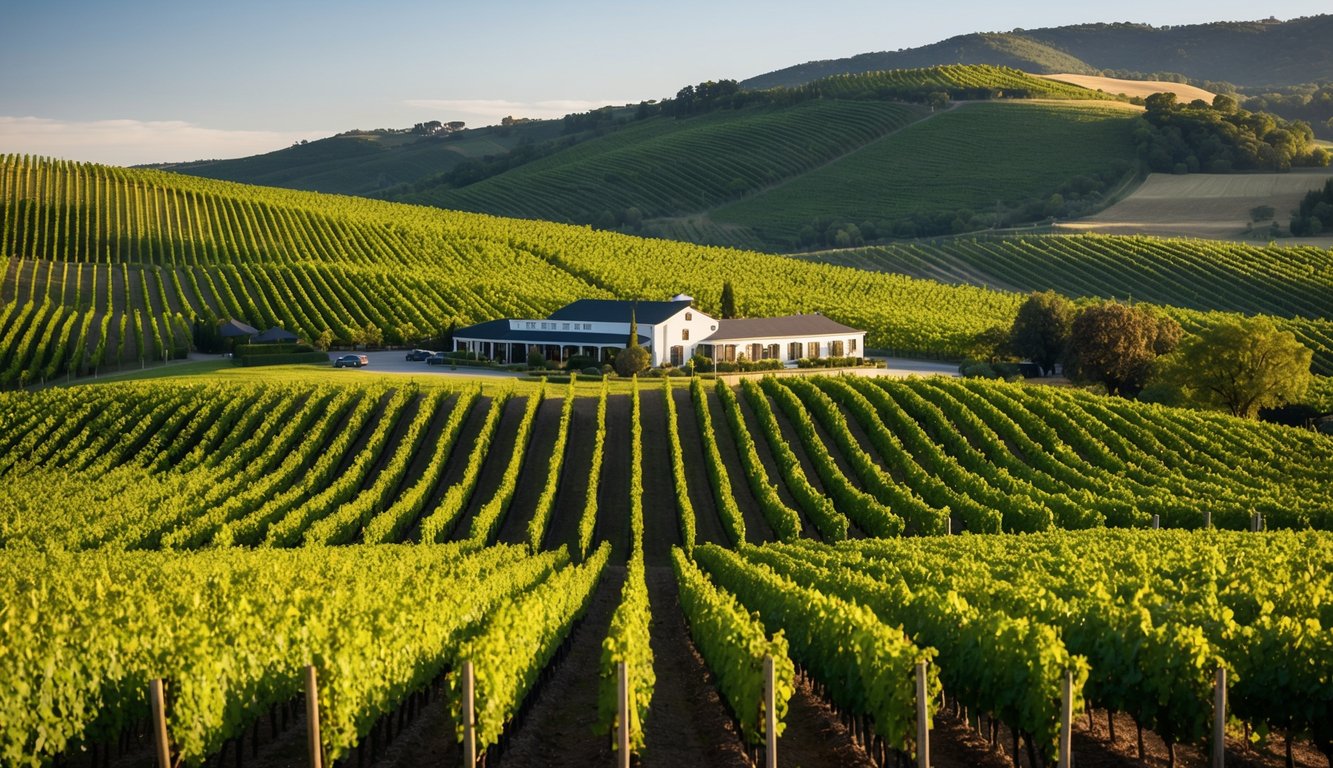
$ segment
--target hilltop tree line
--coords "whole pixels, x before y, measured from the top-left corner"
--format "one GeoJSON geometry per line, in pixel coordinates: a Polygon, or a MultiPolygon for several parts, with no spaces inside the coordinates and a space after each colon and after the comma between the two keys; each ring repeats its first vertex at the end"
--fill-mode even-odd
{"type": "Polygon", "coordinates": [[[1156,93],[1144,99],[1145,113],[1134,134],[1141,160],[1153,171],[1179,174],[1199,172],[1220,173],[1246,170],[1285,171],[1298,166],[1328,166],[1330,154],[1314,143],[1314,134],[1309,124],[1298,120],[1288,121],[1267,112],[1251,112],[1240,108],[1236,98],[1225,94],[1218,94],[1210,104],[1200,99],[1181,105],[1173,93],[1156,93]]]}
{"type": "Polygon", "coordinates": [[[1333,232],[1333,179],[1329,179],[1321,190],[1313,190],[1308,192],[1294,212],[1290,224],[1291,234],[1299,236],[1315,236],[1325,233],[1333,232]]]}
{"type": "Polygon", "coordinates": [[[1106,301],[1081,307],[1052,291],[1031,294],[1020,307],[1012,327],[989,330],[978,339],[978,349],[990,362],[963,366],[965,374],[993,375],[996,368],[1004,370],[1001,360],[1014,357],[1029,359],[1047,375],[1055,373],[1059,364],[1071,382],[1098,385],[1109,394],[1224,411],[1240,417],[1255,418],[1262,409],[1272,409],[1298,402],[1306,393],[1313,378],[1309,369],[1313,354],[1290,333],[1278,330],[1269,318],[1257,317],[1219,322],[1194,336],[1186,336],[1177,321],[1151,308],[1106,301]]]}

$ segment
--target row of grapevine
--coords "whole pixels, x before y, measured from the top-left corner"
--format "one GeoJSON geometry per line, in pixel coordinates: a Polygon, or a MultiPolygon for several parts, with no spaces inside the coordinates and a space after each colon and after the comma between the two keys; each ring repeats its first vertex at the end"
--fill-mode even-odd
{"type": "Polygon", "coordinates": [[[9,607],[18,614],[0,630],[7,652],[0,661],[7,679],[21,683],[0,694],[0,757],[6,765],[41,766],[57,755],[116,740],[125,726],[147,719],[147,681],[162,676],[169,687],[168,737],[174,752],[188,764],[199,764],[275,704],[290,700],[301,691],[301,668],[313,663],[320,681],[322,748],[331,760],[343,757],[364,738],[377,720],[455,665],[470,648],[463,642],[477,618],[531,589],[545,600],[565,592],[571,576],[596,569],[567,567],[563,552],[529,556],[520,548],[498,547],[471,554],[455,545],[420,547],[314,548],[290,551],[219,551],[196,554],[97,552],[71,554],[11,552],[0,563],[0,578],[6,594],[27,596],[9,607]],[[270,594],[282,594],[282,600],[255,599],[270,594]]]}
{"type": "Polygon", "coordinates": [[[670,377],[663,377],[663,394],[665,402],[668,444],[671,458],[673,486],[679,519],[682,545],[687,553],[691,552],[696,541],[697,523],[696,514],[689,496],[684,457],[678,426],[677,408],[670,377]]]}
{"type": "MultiPolygon", "coordinates": [[[[739,403],[730,386],[720,379],[714,388],[736,445],[748,483],[766,520],[780,540],[792,540],[801,536],[802,524],[799,514],[781,499],[777,488],[770,478],[759,456],[755,442],[741,412],[739,403]]],[[[825,508],[831,516],[837,513],[825,508]]]]}
{"type": "Polygon", "coordinates": [[[513,448],[497,488],[489,489],[486,503],[481,506],[472,522],[470,538],[480,545],[485,545],[494,540],[510,503],[517,488],[518,476],[528,453],[528,448],[537,411],[545,397],[544,384],[536,394],[526,398],[525,407],[513,448]]]}
{"type": "Polygon", "coordinates": [[[545,484],[536,505],[536,509],[528,527],[528,539],[530,547],[535,551],[541,547],[559,487],[559,480],[564,463],[574,405],[577,374],[572,374],[571,379],[562,402],[561,414],[558,430],[545,484]]]}
{"type": "MultiPolygon", "coordinates": [[[[893,748],[910,753],[915,750],[916,722],[916,697],[913,680],[917,662],[933,660],[935,651],[912,644],[899,628],[887,625],[862,605],[799,584],[765,566],[748,562],[744,555],[712,545],[700,545],[695,547],[695,560],[717,586],[734,595],[748,611],[757,613],[767,633],[783,632],[792,659],[826,688],[834,704],[850,714],[870,717],[876,735],[893,748]]],[[[933,702],[939,690],[939,680],[931,664],[930,693],[933,702]]]]}
{"type": "Polygon", "coordinates": [[[622,715],[627,719],[628,748],[633,753],[640,753],[644,746],[644,723],[650,708],[656,680],[650,636],[651,610],[649,600],[643,549],[644,523],[642,465],[642,430],[638,382],[635,378],[631,395],[631,424],[628,513],[630,524],[630,551],[619,603],[612,616],[609,631],[602,645],[599,692],[599,729],[610,734],[623,725],[618,721],[622,715]],[[619,695],[619,664],[625,664],[629,699],[627,712],[621,713],[619,695]]]}
{"type": "Polygon", "coordinates": [[[581,556],[585,556],[591,550],[598,510],[598,491],[605,458],[606,418],[609,389],[608,381],[604,379],[598,397],[595,431],[593,436],[594,446],[585,502],[578,524],[578,548],[581,556]]]}
{"type": "MultiPolygon", "coordinates": [[[[1068,652],[1087,659],[1088,671],[1084,694],[1092,705],[1126,713],[1171,744],[1197,742],[1208,732],[1212,716],[1212,687],[1217,666],[1229,670],[1229,705],[1234,715],[1261,730],[1276,729],[1310,740],[1327,755],[1333,756],[1333,705],[1328,696],[1328,670],[1333,667],[1333,641],[1324,625],[1333,570],[1333,540],[1321,532],[1254,533],[1163,531],[1054,532],[1022,538],[977,537],[864,541],[828,548],[807,544],[746,554],[764,562],[781,562],[802,580],[842,590],[865,585],[866,604],[901,618],[907,631],[927,636],[940,618],[918,612],[912,603],[933,603],[977,617],[1007,617],[1035,643],[1059,641],[1068,652]],[[947,583],[955,596],[938,595],[939,583],[947,583]]],[[[1005,654],[1018,652],[1020,634],[1008,633],[984,649],[986,663],[1007,666],[1005,654]]],[[[1017,696],[1038,703],[1049,699],[1049,682],[1032,681],[1037,690],[1017,696]]],[[[1030,674],[1055,659],[1046,651],[1041,667],[1029,665],[1030,674]]]]}
{"type": "Polygon", "coordinates": [[[673,549],[672,560],[679,590],[679,602],[689,625],[691,637],[715,679],[717,687],[740,726],[743,740],[751,744],[763,744],[766,734],[764,703],[764,658],[770,656],[774,661],[774,692],[776,723],[775,735],[780,735],[785,728],[789,701],[794,689],[795,668],[788,654],[787,643],[781,632],[769,636],[760,622],[732,595],[717,588],[679,548],[673,549]]]}
{"type": "MultiPolygon", "coordinates": [[[[555,655],[577,621],[584,615],[609,558],[610,547],[604,544],[582,564],[562,568],[537,587],[503,600],[490,614],[478,632],[464,641],[457,652],[457,659],[471,661],[474,665],[476,746],[480,752],[496,743],[537,681],[542,671],[555,655]]],[[[451,713],[459,741],[464,737],[462,676],[457,669],[449,678],[451,713]]]]}
{"type": "Polygon", "coordinates": [[[733,545],[738,545],[746,541],[745,523],[730,484],[731,480],[722,459],[713,428],[712,419],[705,389],[701,379],[692,379],[690,392],[705,454],[705,465],[722,525],[733,545]]]}

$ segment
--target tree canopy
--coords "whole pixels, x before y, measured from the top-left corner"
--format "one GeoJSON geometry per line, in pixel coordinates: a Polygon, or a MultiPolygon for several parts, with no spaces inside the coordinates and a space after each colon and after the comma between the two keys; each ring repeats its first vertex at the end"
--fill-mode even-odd
{"type": "Polygon", "coordinates": [[[1278,330],[1269,318],[1255,317],[1221,322],[1183,341],[1177,351],[1161,359],[1155,378],[1184,401],[1206,408],[1220,408],[1240,417],[1255,418],[1261,408],[1269,408],[1297,401],[1306,393],[1312,379],[1310,368],[1312,352],[1298,341],[1292,333],[1278,330]]]}
{"type": "Polygon", "coordinates": [[[1070,300],[1052,291],[1033,292],[1020,307],[1009,335],[1009,347],[1015,354],[1029,359],[1041,366],[1045,374],[1053,374],[1055,365],[1064,355],[1075,313],[1075,306],[1070,300]]]}
{"type": "Polygon", "coordinates": [[[1211,105],[1201,100],[1179,105],[1173,93],[1156,93],[1144,99],[1146,111],[1135,136],[1141,156],[1152,170],[1171,173],[1208,172],[1226,172],[1240,170],[1284,171],[1296,166],[1328,165],[1329,155],[1314,143],[1313,130],[1308,123],[1298,120],[1288,121],[1267,112],[1250,112],[1237,107],[1234,99],[1217,97],[1211,105]]]}
{"type": "Polygon", "coordinates": [[[1142,389],[1150,376],[1153,361],[1160,355],[1171,352],[1179,342],[1182,332],[1178,322],[1142,306],[1129,306],[1115,302],[1105,302],[1082,309],[1073,319],[1066,356],[1066,371],[1072,380],[1101,383],[1110,394],[1136,396],[1142,389]]]}
{"type": "Polygon", "coordinates": [[[613,362],[613,366],[617,374],[624,377],[629,377],[637,374],[647,369],[650,363],[649,353],[639,344],[636,314],[632,312],[627,346],[616,354],[613,362]]]}

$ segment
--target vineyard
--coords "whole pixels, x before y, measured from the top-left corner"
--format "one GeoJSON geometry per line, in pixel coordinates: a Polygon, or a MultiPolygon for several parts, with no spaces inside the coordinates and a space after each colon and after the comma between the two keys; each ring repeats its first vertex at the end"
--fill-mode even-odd
{"type": "Polygon", "coordinates": [[[922,100],[929,92],[942,92],[954,99],[997,98],[1094,100],[1111,98],[1107,94],[1078,85],[1040,77],[1009,67],[986,65],[946,65],[925,68],[893,69],[862,73],[835,75],[799,86],[794,90],[816,94],[823,98],[898,98],[906,100],[922,100]]]}
{"type": "Polygon", "coordinates": [[[740,754],[761,755],[770,726],[795,753],[822,743],[793,711],[818,704],[863,758],[881,765],[919,749],[915,667],[926,661],[929,720],[984,713],[976,727],[1039,761],[1059,760],[1061,681],[1072,680],[1073,709],[1129,718],[1174,753],[1209,737],[1213,672],[1230,672],[1231,713],[1249,728],[1287,735],[1300,756],[1330,749],[1328,606],[1333,540],[1333,508],[1322,491],[1333,472],[1333,444],[1313,433],[1045,388],[940,379],[910,381],[817,378],[747,381],[742,387],[641,385],[627,395],[580,395],[570,387],[486,395],[474,388],[126,383],[1,395],[0,584],[19,600],[1,632],[7,679],[24,681],[0,695],[0,751],[6,764],[37,765],[135,752],[150,712],[148,681],[164,677],[171,692],[167,731],[173,755],[192,766],[230,754],[256,760],[298,737],[306,665],[318,680],[321,749],[326,760],[383,760],[388,742],[424,720],[454,744],[465,733],[503,764],[526,764],[524,733],[553,717],[541,690],[566,684],[587,703],[587,727],[610,737],[624,724],[624,745],[645,757],[674,754],[662,721],[684,682],[663,670],[671,651],[652,630],[680,610],[678,643],[692,643],[717,687],[717,707],[740,754]],[[569,683],[574,658],[600,669],[591,688],[569,683]],[[630,709],[617,708],[617,669],[625,663],[630,709]],[[908,535],[959,532],[1030,532],[1028,537],[908,535]]]}
{"type": "MultiPolygon", "coordinates": [[[[1288,749],[1302,765],[1328,754],[1331,442],[1315,433],[1049,388],[961,380],[767,379],[732,388],[710,382],[496,386],[447,382],[179,379],[20,389],[16,386],[184,355],[202,324],[227,316],[348,340],[370,324],[399,340],[494,316],[539,316],[575,298],[692,295],[714,308],[723,280],[733,280],[746,315],[818,310],[870,331],[869,344],[931,356],[956,356],[976,332],[1011,320],[1021,294],[737,251],[634,238],[564,226],[110,168],[7,157],[0,166],[0,245],[6,258],[0,326],[0,581],[9,600],[0,623],[0,668],[13,683],[0,693],[0,763],[99,767],[143,763],[157,742],[181,765],[292,765],[311,748],[327,765],[390,766],[409,756],[485,754],[488,765],[592,765],[631,751],[646,765],[752,765],[777,737],[784,764],[888,765],[919,753],[927,725],[958,765],[1000,752],[1036,768],[1076,751],[1125,756],[1113,730],[1146,731],[1148,748],[1189,763],[1212,735],[1210,680],[1220,667],[1232,677],[1228,752],[1288,749]],[[1061,700],[1078,713],[1104,710],[1110,744],[1090,717],[1064,718],[1061,700]]],[[[1333,349],[1317,306],[1327,285],[1316,253],[1211,256],[1258,287],[1242,297],[1223,277],[1197,278],[1201,298],[1169,309],[1194,329],[1215,317],[1187,306],[1268,311],[1312,345],[1325,372],[1333,349]]],[[[1077,238],[1066,247],[1143,255],[1144,264],[1203,264],[1180,242],[1077,238]]]]}
{"type": "Polygon", "coordinates": [[[621,218],[626,210],[634,207],[644,219],[707,209],[802,174],[897,130],[921,117],[924,111],[904,104],[831,100],[806,102],[789,108],[715,112],[685,121],[659,118],[637,123],[460,189],[429,190],[401,197],[404,202],[425,203],[445,208],[554,221],[594,223],[605,210],[621,218]]]}
{"type": "Polygon", "coordinates": [[[994,211],[997,201],[1011,207],[1031,199],[1045,200],[1076,176],[1123,175],[1134,157],[1131,131],[1137,112],[1126,105],[1070,102],[1064,103],[987,102],[962,105],[911,126],[791,182],[712,210],[711,219],[723,224],[745,226],[761,234],[762,242],[787,247],[799,242],[799,229],[821,218],[855,223],[872,222],[890,232],[896,223],[916,214],[994,211]]]}
{"type": "MultiPolygon", "coordinates": [[[[345,345],[366,325],[375,325],[389,342],[437,336],[448,327],[504,317],[539,317],[577,298],[642,298],[656,300],[685,291],[706,311],[717,311],[723,281],[736,284],[741,314],[759,316],[816,311],[868,332],[867,345],[904,355],[951,359],[963,356],[976,333],[1011,321],[1022,297],[1018,294],[828,265],[795,262],[771,255],[624,236],[549,223],[514,221],[364,200],[237,185],[154,172],[10,157],[0,161],[0,254],[6,261],[0,288],[0,386],[10,387],[180,357],[191,345],[196,317],[206,325],[231,316],[261,328],[279,325],[312,340],[326,330],[345,345]]],[[[1333,371],[1333,333],[1324,319],[1280,316],[1278,322],[1314,349],[1317,371],[1333,371]]],[[[1298,296],[1319,296],[1322,271],[1307,269],[1298,296]]],[[[1178,308],[1175,313],[1187,330],[1208,324],[1208,314],[1178,308]]],[[[1298,313],[1275,302],[1266,309],[1279,316],[1298,313]]],[[[1297,282],[1300,268],[1285,272],[1297,282]]]]}

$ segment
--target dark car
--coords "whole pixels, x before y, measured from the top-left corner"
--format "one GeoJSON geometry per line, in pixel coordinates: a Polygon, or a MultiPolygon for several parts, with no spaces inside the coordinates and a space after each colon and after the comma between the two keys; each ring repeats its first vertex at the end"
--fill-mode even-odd
{"type": "Polygon", "coordinates": [[[406,361],[424,361],[431,357],[434,353],[433,351],[424,349],[416,349],[409,351],[406,355],[406,361]]]}
{"type": "Polygon", "coordinates": [[[333,363],[333,367],[337,368],[350,367],[362,367],[368,364],[368,357],[363,354],[349,354],[338,357],[333,363]]]}
{"type": "Polygon", "coordinates": [[[429,365],[447,365],[448,359],[444,352],[435,352],[426,357],[425,362],[429,365]]]}

